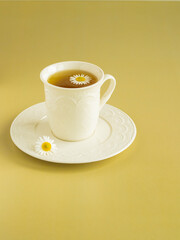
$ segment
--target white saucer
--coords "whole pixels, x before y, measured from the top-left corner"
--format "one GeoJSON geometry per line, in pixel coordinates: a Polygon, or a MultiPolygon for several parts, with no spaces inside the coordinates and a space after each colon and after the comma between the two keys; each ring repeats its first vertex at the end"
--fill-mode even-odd
{"type": "Polygon", "coordinates": [[[16,146],[24,152],[36,158],[47,161],[51,162],[72,164],[79,163],[85,163],[99,161],[113,156],[121,152],[130,146],[134,140],[136,135],[136,128],[134,123],[129,116],[119,109],[110,105],[106,104],[100,112],[100,116],[97,128],[93,136],[85,140],[76,142],[69,142],[60,140],[55,137],[52,133],[49,126],[48,121],[46,114],[46,108],[44,102],[32,106],[28,108],[19,114],[12,123],[10,131],[11,137],[16,146]],[[44,156],[40,155],[34,151],[34,145],[36,141],[39,136],[48,136],[53,139],[57,147],[57,151],[52,155],[48,156],[44,156]]]}

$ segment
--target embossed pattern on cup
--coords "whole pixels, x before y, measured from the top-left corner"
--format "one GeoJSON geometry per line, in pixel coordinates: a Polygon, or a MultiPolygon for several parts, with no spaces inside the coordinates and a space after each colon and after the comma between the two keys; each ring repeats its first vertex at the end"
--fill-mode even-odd
{"type": "Polygon", "coordinates": [[[65,140],[67,139],[71,139],[71,141],[78,139],[83,139],[88,137],[92,135],[95,129],[99,115],[99,106],[100,92],[100,88],[86,90],[80,91],[69,92],[68,90],[60,88],[61,89],[51,89],[51,86],[47,85],[45,87],[45,92],[47,111],[50,126],[54,135],[61,138],[65,140]]]}

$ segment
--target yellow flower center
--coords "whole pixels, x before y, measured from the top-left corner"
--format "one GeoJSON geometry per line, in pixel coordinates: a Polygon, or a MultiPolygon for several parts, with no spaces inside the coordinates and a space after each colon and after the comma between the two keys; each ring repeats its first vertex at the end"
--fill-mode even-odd
{"type": "Polygon", "coordinates": [[[85,77],[80,77],[82,76],[78,77],[77,76],[76,81],[78,81],[80,82],[85,81],[85,77]]]}
{"type": "Polygon", "coordinates": [[[51,144],[48,142],[44,142],[41,147],[43,147],[41,148],[45,151],[50,151],[51,149],[51,144]]]}

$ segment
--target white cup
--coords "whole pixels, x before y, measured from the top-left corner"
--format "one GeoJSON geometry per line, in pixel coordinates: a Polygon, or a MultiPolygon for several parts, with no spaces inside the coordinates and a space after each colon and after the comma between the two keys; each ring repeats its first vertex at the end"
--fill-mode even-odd
{"type": "Polygon", "coordinates": [[[116,81],[114,77],[108,74],[104,74],[103,70],[97,66],[93,64],[85,62],[77,61],[64,61],[66,62],[61,62],[50,65],[43,69],[40,74],[40,78],[44,84],[45,92],[45,96],[47,112],[48,119],[52,132],[57,138],[68,141],[77,141],[85,139],[91,136],[95,131],[99,116],[99,113],[101,109],[108,100],[113,92],[116,85],[116,81]],[[60,71],[67,70],[73,70],[75,69],[89,72],[93,74],[98,78],[97,82],[89,86],[80,88],[69,88],[59,87],[51,84],[47,81],[50,76],[55,73],[60,71]],[[110,83],[105,93],[100,98],[100,89],[103,83],[108,80],[110,80],[110,83]]]}

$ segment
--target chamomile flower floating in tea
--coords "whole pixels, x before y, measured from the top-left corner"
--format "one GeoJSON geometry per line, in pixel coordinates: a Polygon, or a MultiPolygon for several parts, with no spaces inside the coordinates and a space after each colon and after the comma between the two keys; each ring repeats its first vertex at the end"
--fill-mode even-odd
{"type": "Polygon", "coordinates": [[[44,137],[39,137],[36,142],[35,145],[35,150],[38,154],[46,156],[53,154],[56,151],[57,147],[56,149],[56,144],[52,143],[55,141],[53,140],[49,137],[47,136],[42,136],[44,137]]]}
{"type": "Polygon", "coordinates": [[[76,74],[70,77],[70,79],[71,83],[78,85],[83,85],[87,84],[91,81],[91,77],[87,75],[83,74],[76,74]]]}

